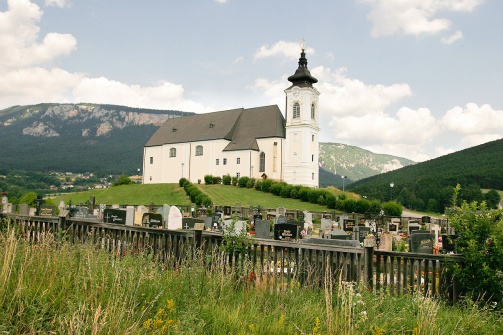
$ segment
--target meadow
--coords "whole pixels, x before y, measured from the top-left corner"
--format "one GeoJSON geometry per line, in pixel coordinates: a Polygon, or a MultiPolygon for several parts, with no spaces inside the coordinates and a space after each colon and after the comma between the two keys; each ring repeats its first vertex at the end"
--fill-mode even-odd
{"type": "Polygon", "coordinates": [[[28,243],[7,221],[3,221],[0,228],[0,333],[17,334],[63,334],[333,334],[503,334],[502,314],[491,306],[468,301],[458,306],[449,306],[441,301],[418,295],[393,296],[387,293],[375,294],[358,284],[326,281],[322,287],[300,287],[294,279],[288,285],[273,285],[257,275],[245,263],[239,271],[226,265],[224,253],[210,258],[195,254],[193,258],[175,266],[175,261],[158,262],[147,252],[134,255],[111,252],[90,244],[68,244],[58,236],[43,235],[39,244],[28,243]]]}

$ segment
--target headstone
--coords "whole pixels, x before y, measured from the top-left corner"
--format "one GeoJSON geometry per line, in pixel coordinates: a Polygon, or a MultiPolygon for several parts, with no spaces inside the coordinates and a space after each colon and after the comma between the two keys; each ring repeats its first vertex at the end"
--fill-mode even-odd
{"type": "Polygon", "coordinates": [[[211,225],[212,229],[220,229],[222,228],[223,218],[223,213],[214,213],[212,217],[212,221],[211,225]]]}
{"type": "Polygon", "coordinates": [[[135,214],[134,207],[132,206],[127,206],[126,209],[126,219],[125,224],[129,226],[134,226],[134,218],[135,214]]]}
{"type": "Polygon", "coordinates": [[[439,244],[438,240],[440,235],[441,229],[441,227],[437,224],[432,224],[430,229],[435,236],[435,245],[437,245],[439,244]]]}
{"type": "Polygon", "coordinates": [[[354,227],[356,226],[356,220],[352,219],[344,219],[343,224],[343,230],[347,232],[352,232],[354,227]]]}
{"type": "Polygon", "coordinates": [[[9,203],[5,205],[4,206],[4,213],[10,214],[15,212],[15,205],[14,205],[10,203],[9,203]]]}
{"type": "Polygon", "coordinates": [[[111,207],[113,209],[120,209],[120,205],[118,204],[112,204],[111,207]]]}
{"type": "Polygon", "coordinates": [[[414,221],[409,221],[408,226],[408,235],[406,236],[410,236],[414,230],[419,230],[421,226],[420,225],[420,224],[414,221]]]}
{"type": "Polygon", "coordinates": [[[275,221],[275,224],[286,224],[288,222],[285,216],[283,215],[278,215],[275,221]]]}
{"type": "Polygon", "coordinates": [[[333,223],[332,221],[328,219],[323,218],[321,219],[320,236],[323,238],[325,234],[329,234],[332,228],[333,223]]]}
{"type": "Polygon", "coordinates": [[[165,228],[167,225],[169,216],[170,206],[166,204],[163,204],[162,209],[162,213],[165,225],[165,228]]]}
{"type": "Polygon", "coordinates": [[[136,225],[140,225],[142,224],[142,220],[143,214],[144,213],[136,212],[134,214],[134,224],[136,225]]]}
{"type": "Polygon", "coordinates": [[[325,238],[330,239],[351,240],[351,236],[347,234],[344,230],[336,229],[332,229],[330,232],[330,234],[324,236],[325,238]]]}
{"type": "Polygon", "coordinates": [[[200,222],[196,222],[193,229],[197,231],[200,231],[205,230],[205,224],[200,222]]]}
{"type": "Polygon", "coordinates": [[[297,240],[298,238],[298,226],[295,224],[283,223],[279,223],[274,225],[274,239],[277,240],[286,241],[290,241],[297,240]]]}
{"type": "Polygon", "coordinates": [[[203,223],[204,226],[204,221],[203,219],[193,218],[183,218],[182,221],[182,229],[194,229],[196,223],[203,223]]]}
{"type": "Polygon", "coordinates": [[[151,228],[161,228],[162,230],[163,222],[162,214],[152,213],[144,213],[142,216],[142,225],[147,226],[151,228]]]}
{"type": "Polygon", "coordinates": [[[7,196],[3,195],[5,196],[2,196],[1,200],[1,204],[4,205],[8,204],[8,200],[7,196]]]}
{"type": "Polygon", "coordinates": [[[356,240],[360,242],[362,244],[366,236],[370,234],[370,227],[358,226],[353,228],[353,240],[356,240]]]}
{"type": "Polygon", "coordinates": [[[254,222],[256,225],[257,220],[262,220],[262,214],[254,214],[253,217],[254,222]]]}
{"type": "Polygon", "coordinates": [[[28,215],[31,216],[35,216],[37,211],[37,209],[35,208],[30,207],[29,210],[28,215]]]}
{"type": "Polygon", "coordinates": [[[290,221],[295,220],[295,217],[294,212],[287,212],[286,211],[285,216],[289,222],[290,221]]]}
{"type": "Polygon", "coordinates": [[[204,225],[205,229],[211,229],[212,225],[212,217],[207,217],[209,216],[205,217],[204,218],[204,225]]]}
{"type": "Polygon", "coordinates": [[[391,222],[388,225],[388,232],[389,232],[396,235],[397,234],[399,233],[400,219],[398,218],[391,218],[391,222]]]}
{"type": "Polygon", "coordinates": [[[297,220],[302,221],[304,221],[305,217],[304,216],[304,212],[302,211],[297,211],[297,220]]]}
{"type": "Polygon", "coordinates": [[[182,229],[182,215],[179,209],[175,206],[171,206],[169,214],[168,223],[168,229],[176,230],[178,229],[182,229]]]}
{"type": "Polygon", "coordinates": [[[255,221],[255,236],[256,238],[269,239],[270,237],[270,228],[271,222],[268,220],[263,220],[259,219],[255,221]]]}
{"type": "Polygon", "coordinates": [[[223,212],[225,216],[230,216],[232,214],[231,210],[232,210],[231,206],[224,206],[223,208],[223,212]]]}
{"type": "Polygon", "coordinates": [[[276,219],[276,215],[277,216],[275,212],[268,212],[267,215],[266,219],[269,220],[273,220],[275,223],[276,219]]]}
{"type": "Polygon", "coordinates": [[[42,216],[51,217],[55,215],[55,206],[45,205],[41,205],[43,206],[40,206],[39,216],[42,216]]]}
{"type": "Polygon", "coordinates": [[[89,209],[86,207],[81,206],[77,206],[75,207],[71,207],[70,210],[71,216],[77,218],[87,218],[89,214],[89,209]]]}
{"type": "Polygon", "coordinates": [[[312,213],[305,211],[303,212],[304,216],[304,220],[303,221],[305,222],[312,223],[313,219],[313,213],[312,213]]]}
{"type": "Polygon", "coordinates": [[[286,211],[287,210],[283,207],[278,207],[276,210],[276,214],[279,215],[285,215],[286,211]]]}
{"type": "Polygon", "coordinates": [[[125,210],[117,209],[109,208],[111,209],[105,209],[103,215],[103,219],[105,223],[122,224],[126,224],[126,219],[127,213],[125,210]]]}
{"type": "Polygon", "coordinates": [[[91,212],[94,210],[95,206],[95,198],[94,196],[90,196],[90,198],[88,202],[88,207],[91,212]]]}
{"type": "Polygon", "coordinates": [[[388,251],[392,251],[393,241],[393,234],[389,232],[383,232],[380,237],[380,241],[378,250],[388,251]]]}
{"type": "Polygon", "coordinates": [[[324,212],[323,217],[325,219],[333,220],[332,219],[332,215],[333,214],[324,212]]]}
{"type": "Polygon", "coordinates": [[[19,214],[22,215],[29,215],[29,208],[27,204],[25,203],[23,203],[19,205],[19,214]]]}
{"type": "Polygon", "coordinates": [[[423,216],[422,219],[422,223],[431,223],[431,217],[429,216],[423,216]]]}
{"type": "Polygon", "coordinates": [[[145,213],[148,213],[149,212],[148,207],[147,207],[143,205],[139,205],[138,207],[137,205],[136,212],[143,214],[142,215],[145,213]]]}
{"type": "Polygon", "coordinates": [[[421,232],[419,233],[413,233],[410,237],[410,252],[414,253],[433,254],[433,246],[434,234],[427,232],[421,232]]]}

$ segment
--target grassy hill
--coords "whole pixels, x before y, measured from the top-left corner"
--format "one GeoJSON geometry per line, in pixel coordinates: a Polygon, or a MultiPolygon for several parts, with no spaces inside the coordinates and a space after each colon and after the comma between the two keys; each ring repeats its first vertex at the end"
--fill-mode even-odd
{"type": "MultiPolygon", "coordinates": [[[[71,200],[73,204],[86,203],[91,195],[95,196],[96,203],[115,204],[145,205],[153,203],[159,205],[164,204],[191,205],[190,199],[185,194],[184,190],[176,184],[152,184],[146,185],[135,184],[117,186],[106,189],[99,189],[56,196],[52,199],[56,204],[63,200],[66,204],[71,200]]],[[[276,208],[282,206],[289,209],[307,210],[312,211],[327,211],[326,207],[300,201],[300,200],[278,197],[268,193],[234,186],[218,185],[197,185],[202,191],[210,197],[215,205],[226,205],[233,206],[240,203],[243,207],[254,206],[260,206],[264,208],[276,208]]]]}

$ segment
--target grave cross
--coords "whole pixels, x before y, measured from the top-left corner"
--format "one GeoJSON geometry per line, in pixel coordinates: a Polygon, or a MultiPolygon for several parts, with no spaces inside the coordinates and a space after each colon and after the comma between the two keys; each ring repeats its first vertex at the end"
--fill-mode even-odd
{"type": "Polygon", "coordinates": [[[184,228],[187,229],[185,230],[189,229],[189,227],[187,223],[186,224],[184,228]]]}

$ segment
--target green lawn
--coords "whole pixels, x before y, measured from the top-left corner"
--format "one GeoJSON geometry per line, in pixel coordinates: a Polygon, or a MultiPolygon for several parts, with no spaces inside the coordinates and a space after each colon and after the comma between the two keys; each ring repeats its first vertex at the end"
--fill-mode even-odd
{"type": "MultiPolygon", "coordinates": [[[[96,203],[115,204],[145,205],[153,203],[158,205],[163,204],[191,205],[190,199],[185,194],[184,190],[176,184],[134,184],[111,187],[106,189],[98,189],[59,195],[52,199],[56,204],[63,200],[66,204],[71,200],[73,204],[86,203],[91,195],[95,196],[96,203]]],[[[253,189],[240,188],[236,186],[216,185],[197,185],[203,192],[209,195],[215,205],[228,206],[233,206],[240,203],[243,207],[256,206],[260,206],[264,208],[276,208],[282,206],[288,209],[293,210],[327,211],[327,207],[304,202],[293,199],[279,197],[253,189]]]]}

